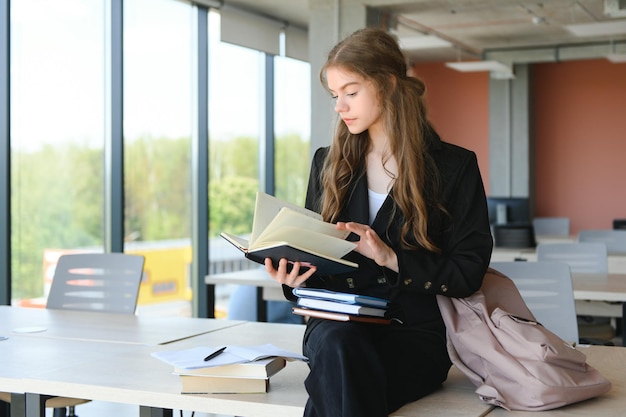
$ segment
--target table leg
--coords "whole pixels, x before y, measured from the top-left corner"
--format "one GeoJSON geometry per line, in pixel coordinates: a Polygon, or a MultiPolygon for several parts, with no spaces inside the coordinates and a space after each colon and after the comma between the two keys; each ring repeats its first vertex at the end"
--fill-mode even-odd
{"type": "Polygon", "coordinates": [[[10,414],[5,412],[4,416],[7,417],[10,415],[10,417],[24,417],[26,414],[26,398],[25,394],[11,393],[11,404],[6,404],[6,409],[10,409],[10,414]]]}
{"type": "Polygon", "coordinates": [[[146,406],[140,406],[140,410],[139,417],[173,417],[173,410],[169,409],[165,409],[146,406]]]}
{"type": "Polygon", "coordinates": [[[260,286],[256,288],[257,313],[257,321],[262,322],[267,322],[267,303],[263,296],[263,287],[260,286]]]}
{"type": "MultiPolygon", "coordinates": [[[[53,396],[40,394],[30,393],[25,393],[25,417],[45,417],[45,404],[47,400],[53,396]]],[[[17,416],[14,414],[12,409],[12,417],[17,416]]]]}
{"type": "Polygon", "coordinates": [[[622,346],[626,346],[626,303],[622,303],[622,312],[621,327],[622,346]]]}

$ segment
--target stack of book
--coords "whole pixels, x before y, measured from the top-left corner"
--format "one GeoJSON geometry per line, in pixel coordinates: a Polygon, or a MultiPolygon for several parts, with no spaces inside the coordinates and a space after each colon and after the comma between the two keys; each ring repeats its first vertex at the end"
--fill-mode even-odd
{"type": "Polygon", "coordinates": [[[182,350],[153,352],[152,356],[174,366],[174,374],[180,376],[182,394],[252,393],[266,393],[269,389],[271,377],[284,368],[288,360],[307,360],[307,358],[299,354],[283,350],[269,344],[249,347],[234,346],[216,347],[199,347],[182,350]]]}
{"type": "Polygon", "coordinates": [[[181,393],[186,394],[231,393],[268,393],[270,377],[285,367],[287,361],[281,357],[272,357],[270,358],[244,363],[194,369],[175,368],[174,373],[180,376],[181,384],[181,393]]]}
{"type": "Polygon", "coordinates": [[[356,321],[383,324],[389,324],[389,320],[384,318],[389,302],[385,299],[355,294],[338,292],[323,289],[307,288],[295,288],[292,293],[298,298],[296,307],[293,307],[293,312],[298,315],[321,318],[340,321],[356,321]]]}

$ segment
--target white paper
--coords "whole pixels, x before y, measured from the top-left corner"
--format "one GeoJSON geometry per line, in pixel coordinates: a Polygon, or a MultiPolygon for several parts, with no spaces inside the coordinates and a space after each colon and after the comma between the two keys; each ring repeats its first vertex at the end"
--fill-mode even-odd
{"type": "Polygon", "coordinates": [[[279,348],[271,344],[251,346],[242,346],[228,345],[224,351],[214,358],[208,361],[203,359],[223,346],[201,346],[188,349],[172,351],[164,351],[152,352],[152,356],[169,364],[176,368],[185,369],[194,369],[226,365],[249,362],[274,356],[283,357],[287,360],[299,360],[306,361],[308,360],[305,356],[279,348]]]}

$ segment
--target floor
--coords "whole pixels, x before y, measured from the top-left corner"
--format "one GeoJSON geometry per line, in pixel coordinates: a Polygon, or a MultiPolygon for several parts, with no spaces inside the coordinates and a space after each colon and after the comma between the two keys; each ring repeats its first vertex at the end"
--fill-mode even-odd
{"type": "MultiPolygon", "coordinates": [[[[88,403],[77,406],[75,412],[78,417],[109,417],[113,416],[118,417],[139,417],[139,410],[138,406],[125,404],[93,401],[88,403]]],[[[188,411],[174,410],[173,417],[192,417],[192,412],[188,411]]],[[[193,417],[232,417],[222,415],[201,413],[193,413],[193,417]]],[[[52,417],[53,413],[51,409],[46,409],[46,417],[52,417]]]]}

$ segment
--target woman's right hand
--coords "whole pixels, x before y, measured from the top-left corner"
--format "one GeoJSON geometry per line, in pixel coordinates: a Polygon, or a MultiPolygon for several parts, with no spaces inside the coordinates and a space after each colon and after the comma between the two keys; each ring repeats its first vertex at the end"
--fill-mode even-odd
{"type": "Polygon", "coordinates": [[[284,258],[280,259],[278,269],[274,268],[271,258],[265,258],[265,268],[271,278],[279,282],[292,288],[302,287],[308,278],[310,278],[317,269],[312,265],[307,271],[300,275],[300,270],[301,262],[293,262],[291,271],[288,272],[287,268],[289,264],[288,260],[284,258]]]}

